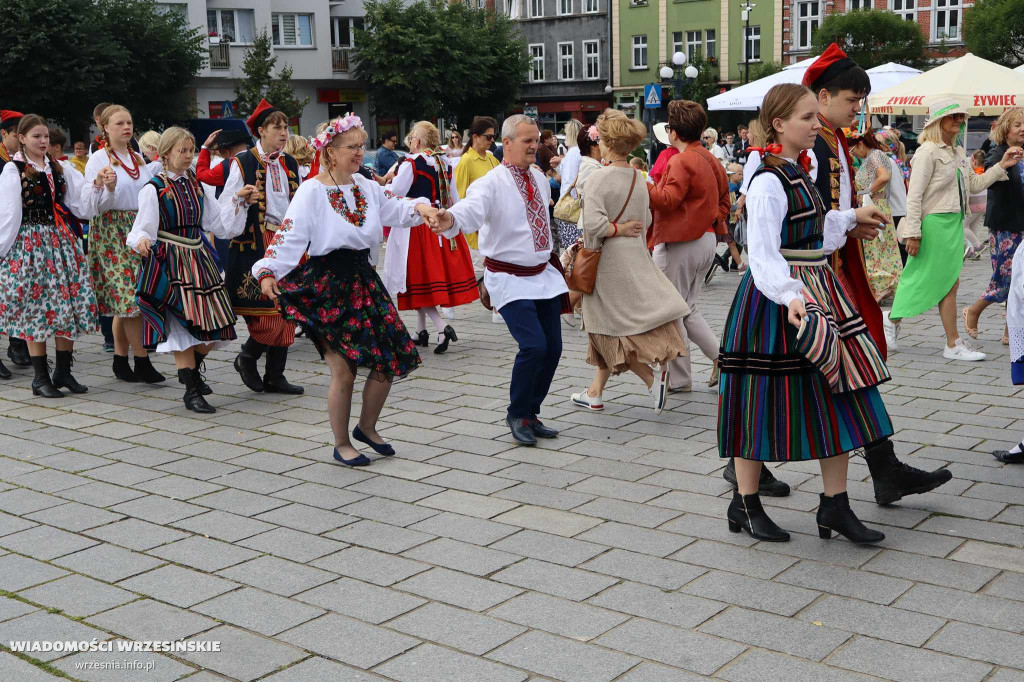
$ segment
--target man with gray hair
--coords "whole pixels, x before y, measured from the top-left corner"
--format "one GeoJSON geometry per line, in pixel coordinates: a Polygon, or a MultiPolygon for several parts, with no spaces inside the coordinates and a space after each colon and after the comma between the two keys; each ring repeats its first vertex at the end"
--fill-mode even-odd
{"type": "Polygon", "coordinates": [[[556,370],[562,351],[560,314],[571,311],[568,305],[568,291],[559,261],[552,251],[552,233],[547,209],[551,187],[542,173],[534,167],[539,140],[539,131],[535,120],[523,115],[515,115],[504,120],[501,131],[504,150],[503,163],[470,185],[465,197],[449,209],[439,210],[431,224],[436,233],[452,239],[460,231],[467,233],[479,232],[479,249],[484,258],[484,283],[493,307],[498,310],[519,347],[512,373],[507,421],[516,443],[533,447],[537,438],[555,438],[558,432],[541,424],[538,416],[556,370]]]}

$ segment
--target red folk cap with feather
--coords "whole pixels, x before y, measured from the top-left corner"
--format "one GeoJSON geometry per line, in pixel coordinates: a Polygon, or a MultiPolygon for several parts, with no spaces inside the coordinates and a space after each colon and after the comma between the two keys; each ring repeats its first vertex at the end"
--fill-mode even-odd
{"type": "Polygon", "coordinates": [[[259,137],[258,129],[269,115],[280,110],[273,106],[264,98],[260,102],[249,118],[247,120],[247,124],[253,136],[259,137]]]}
{"type": "Polygon", "coordinates": [[[848,56],[836,43],[832,43],[813,64],[808,67],[801,83],[816,93],[825,85],[846,70],[857,66],[856,62],[848,56]]]}

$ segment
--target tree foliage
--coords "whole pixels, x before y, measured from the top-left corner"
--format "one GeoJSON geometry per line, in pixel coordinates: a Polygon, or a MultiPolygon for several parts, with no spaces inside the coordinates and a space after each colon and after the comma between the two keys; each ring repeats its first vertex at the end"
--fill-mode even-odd
{"type": "Polygon", "coordinates": [[[925,39],[917,23],[905,20],[893,12],[868,9],[841,14],[829,14],[812,36],[813,49],[819,54],[835,41],[861,68],[868,69],[891,61],[920,69],[929,65],[925,39]]]}
{"type": "Polygon", "coordinates": [[[265,29],[253,39],[253,45],[247,50],[242,67],[245,77],[236,87],[235,94],[238,104],[240,116],[246,116],[252,112],[263,98],[290,117],[299,117],[310,99],[308,96],[300,100],[295,95],[291,82],[293,71],[292,67],[286,64],[280,69],[277,77],[272,76],[278,57],[273,54],[270,37],[265,29]]]}
{"type": "Polygon", "coordinates": [[[973,8],[964,15],[964,37],[968,50],[973,54],[1008,67],[1016,67],[1024,62],[1024,0],[977,0],[973,8]]]}
{"type": "Polygon", "coordinates": [[[528,66],[526,46],[513,22],[503,15],[471,7],[469,3],[421,2],[405,6],[401,0],[366,0],[364,29],[356,32],[356,76],[367,84],[375,113],[396,116],[402,119],[454,119],[465,127],[474,115],[497,115],[510,108],[525,77],[528,66]]]}
{"type": "Polygon", "coordinates": [[[785,66],[779,61],[767,61],[755,65],[751,68],[749,81],[752,82],[759,79],[781,72],[785,66]]]}
{"type": "Polygon", "coordinates": [[[187,105],[186,88],[199,72],[206,55],[201,32],[190,28],[181,12],[160,13],[153,3],[124,0],[8,0],[0,1],[0,41],[4,46],[4,78],[0,93],[1,106],[38,114],[79,131],[91,120],[92,107],[101,100],[122,103],[132,111],[137,128],[169,124],[194,115],[187,105]]]}

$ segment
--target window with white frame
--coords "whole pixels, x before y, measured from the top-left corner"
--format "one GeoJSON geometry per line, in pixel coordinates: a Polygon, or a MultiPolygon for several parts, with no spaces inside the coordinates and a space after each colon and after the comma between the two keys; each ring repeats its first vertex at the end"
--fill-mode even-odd
{"type": "Polygon", "coordinates": [[[583,0],[583,13],[597,13],[599,10],[599,0],[583,0]]]}
{"type": "Polygon", "coordinates": [[[595,80],[600,78],[599,40],[587,40],[583,41],[585,78],[589,80],[595,80]]]}
{"type": "Polygon", "coordinates": [[[355,46],[355,32],[363,28],[363,18],[359,17],[332,17],[331,26],[331,43],[332,47],[351,48],[355,46]]]}
{"type": "Polygon", "coordinates": [[[187,18],[187,4],[183,3],[165,2],[156,2],[154,6],[156,13],[162,15],[166,15],[172,13],[177,13],[187,18]]]}
{"type": "Polygon", "coordinates": [[[558,14],[561,16],[567,15],[571,15],[573,11],[573,0],[557,0],[558,4],[558,14]]]}
{"type": "Polygon", "coordinates": [[[632,38],[632,68],[648,68],[648,53],[647,34],[635,35],[632,38]]]}
{"type": "Polygon", "coordinates": [[[744,54],[743,53],[744,61],[759,61],[761,57],[761,35],[760,26],[751,26],[745,29],[744,54]]]}
{"type": "Polygon", "coordinates": [[[559,58],[559,80],[572,80],[575,78],[574,71],[574,46],[572,42],[558,42],[559,58]]]}
{"type": "Polygon", "coordinates": [[[272,40],[274,46],[283,47],[313,47],[313,33],[312,29],[313,15],[309,14],[280,13],[271,14],[272,40]]]}
{"type": "Polygon", "coordinates": [[[669,57],[677,52],[683,52],[683,31],[678,31],[672,33],[672,50],[669,57]]]}
{"type": "Polygon", "coordinates": [[[697,58],[701,51],[702,45],[702,31],[699,30],[695,31],[686,31],[686,53],[688,62],[692,62],[697,58]]]}
{"type": "Polygon", "coordinates": [[[961,0],[935,0],[935,9],[933,13],[933,41],[947,40],[952,41],[959,41],[961,37],[960,27],[961,17],[961,0]]]}
{"type": "Polygon", "coordinates": [[[714,29],[707,29],[705,32],[705,42],[706,46],[705,51],[705,56],[708,60],[717,58],[716,33],[714,29]]]}
{"type": "Polygon", "coordinates": [[[821,4],[820,0],[811,0],[798,2],[798,19],[797,44],[797,49],[810,49],[813,31],[817,30],[821,22],[821,4]]]}
{"type": "Polygon", "coordinates": [[[847,7],[848,11],[852,11],[864,9],[870,9],[874,4],[869,0],[848,0],[847,7]]]}
{"type": "Polygon", "coordinates": [[[531,44],[529,48],[531,64],[530,77],[530,82],[541,82],[545,80],[545,69],[544,44],[531,44]]]}
{"type": "Polygon", "coordinates": [[[543,11],[543,0],[529,0],[529,16],[532,18],[538,18],[544,16],[543,11]]]}
{"type": "Polygon", "coordinates": [[[216,33],[222,42],[228,42],[238,44],[251,44],[255,36],[255,14],[253,10],[209,9],[207,13],[208,29],[209,33],[216,33]]]}
{"type": "Polygon", "coordinates": [[[890,9],[895,13],[904,19],[910,21],[916,21],[916,0],[890,0],[890,9]]]}

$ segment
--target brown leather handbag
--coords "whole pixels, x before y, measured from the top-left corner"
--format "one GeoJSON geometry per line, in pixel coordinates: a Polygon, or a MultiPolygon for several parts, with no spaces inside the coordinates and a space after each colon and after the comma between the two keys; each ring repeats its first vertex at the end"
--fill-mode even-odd
{"type": "MultiPolygon", "coordinates": [[[[565,273],[568,289],[586,294],[592,294],[595,288],[597,272],[601,253],[601,249],[590,249],[580,244],[569,270],[565,273]]],[[[635,186],[638,173],[634,170],[631,186],[625,202],[617,217],[610,222],[617,223],[622,216],[629,203],[635,186]]]]}

